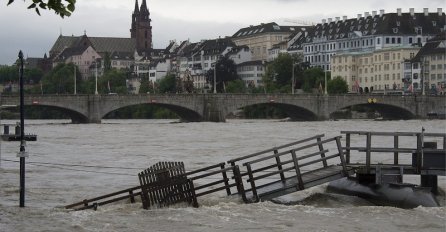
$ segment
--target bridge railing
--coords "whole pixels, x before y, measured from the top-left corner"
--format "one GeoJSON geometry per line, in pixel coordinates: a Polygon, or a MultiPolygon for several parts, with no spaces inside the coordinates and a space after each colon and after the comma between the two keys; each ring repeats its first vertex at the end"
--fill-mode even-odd
{"type": "Polygon", "coordinates": [[[423,154],[431,152],[441,152],[446,155],[446,133],[434,133],[412,132],[381,132],[359,131],[341,131],[341,134],[345,134],[345,146],[342,148],[345,150],[346,160],[346,164],[352,164],[351,160],[352,150],[357,156],[361,153],[365,153],[365,168],[366,173],[370,173],[372,166],[377,164],[384,165],[405,166],[403,165],[414,167],[416,173],[420,173],[425,167],[423,165],[423,154]],[[393,154],[393,163],[386,163],[386,159],[379,159],[372,163],[372,153],[382,153],[393,154]],[[372,141],[372,137],[376,138],[381,136],[381,140],[383,139],[393,141],[393,147],[386,147],[374,145],[372,141]],[[442,145],[442,149],[437,149],[435,141],[435,147],[428,147],[425,142],[425,138],[433,139],[441,142],[442,145]],[[405,141],[413,146],[401,147],[401,140],[404,138],[408,138],[416,141],[405,141]],[[400,154],[409,154],[413,157],[402,160],[400,154]],[[353,136],[365,136],[365,145],[363,138],[356,138],[352,139],[353,136]],[[352,145],[352,140],[356,140],[356,144],[352,145]],[[358,140],[362,142],[361,145],[358,145],[358,140]]]}

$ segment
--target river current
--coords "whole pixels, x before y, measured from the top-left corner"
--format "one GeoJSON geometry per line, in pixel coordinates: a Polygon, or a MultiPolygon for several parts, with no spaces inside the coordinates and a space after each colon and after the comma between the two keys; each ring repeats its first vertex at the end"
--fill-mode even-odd
{"type": "MultiPolygon", "coordinates": [[[[26,120],[26,133],[38,134],[38,142],[28,142],[26,149],[29,154],[26,167],[26,208],[19,208],[19,166],[16,154],[19,149],[18,142],[1,142],[0,187],[0,232],[17,231],[442,231],[446,230],[446,207],[405,209],[377,206],[360,198],[326,192],[326,185],[318,186],[289,196],[303,198],[306,204],[284,205],[267,202],[245,204],[236,197],[228,197],[223,193],[199,198],[200,208],[194,208],[182,205],[159,209],[143,210],[140,201],[133,204],[122,202],[100,207],[96,210],[72,211],[62,209],[65,205],[138,185],[137,173],[159,161],[183,161],[187,170],[192,170],[315,135],[324,134],[328,137],[339,135],[341,130],[394,131],[420,132],[423,127],[429,132],[446,133],[446,120],[379,121],[365,120],[350,120],[311,122],[287,122],[276,120],[229,120],[225,123],[178,123],[174,120],[103,120],[102,124],[85,124],[75,125],[63,120],[46,121],[38,120],[26,120]]],[[[444,189],[446,185],[445,177],[439,177],[439,186],[444,189]]],[[[404,181],[418,182],[418,178],[409,176],[404,181]]],[[[378,143],[393,145],[393,141],[383,139],[378,143]]],[[[1,121],[15,125],[15,121],[1,121]]]]}

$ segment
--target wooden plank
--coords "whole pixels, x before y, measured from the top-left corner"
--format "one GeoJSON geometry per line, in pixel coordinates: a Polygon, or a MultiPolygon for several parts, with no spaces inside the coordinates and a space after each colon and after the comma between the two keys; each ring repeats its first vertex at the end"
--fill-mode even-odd
{"type": "MultiPolygon", "coordinates": [[[[326,158],[325,157],[325,153],[329,151],[324,150],[323,145],[321,142],[321,138],[317,138],[319,150],[322,153],[320,154],[321,158],[326,158]]],[[[322,162],[324,167],[327,167],[327,161],[324,159],[323,160],[322,162]]]]}

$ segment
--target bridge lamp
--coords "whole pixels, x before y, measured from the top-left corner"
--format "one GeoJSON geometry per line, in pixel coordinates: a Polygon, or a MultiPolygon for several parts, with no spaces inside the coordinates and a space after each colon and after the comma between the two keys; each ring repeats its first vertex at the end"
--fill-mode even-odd
{"type": "Polygon", "coordinates": [[[300,63],[293,63],[292,68],[292,78],[291,89],[291,93],[294,94],[295,78],[295,66],[299,64],[300,63]]]}
{"type": "Polygon", "coordinates": [[[98,95],[98,82],[97,78],[98,74],[97,65],[97,61],[94,61],[95,65],[95,95],[98,95]]]}

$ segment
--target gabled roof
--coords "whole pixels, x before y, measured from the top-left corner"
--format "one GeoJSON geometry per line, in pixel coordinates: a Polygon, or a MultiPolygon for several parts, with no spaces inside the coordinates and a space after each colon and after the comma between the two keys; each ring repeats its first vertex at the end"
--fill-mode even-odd
{"type": "Polygon", "coordinates": [[[441,32],[445,25],[445,14],[440,15],[437,13],[429,13],[426,15],[423,13],[414,13],[413,15],[409,13],[388,13],[383,15],[379,15],[341,20],[317,24],[314,27],[308,35],[305,42],[311,42],[317,38],[325,38],[329,40],[346,39],[353,35],[354,36],[383,35],[413,35],[417,34],[417,28],[421,28],[422,35],[435,35],[441,32]]]}
{"type": "Polygon", "coordinates": [[[110,59],[113,60],[134,60],[134,53],[132,52],[114,52],[110,54],[110,59]]]}
{"type": "Polygon", "coordinates": [[[271,22],[271,23],[262,24],[254,26],[243,28],[237,31],[232,37],[233,39],[243,37],[253,36],[256,35],[268,33],[288,33],[292,34],[296,31],[300,30],[300,28],[304,28],[306,27],[298,26],[280,26],[276,23],[275,22],[271,22]]]}
{"type": "Polygon", "coordinates": [[[430,55],[439,54],[445,54],[446,52],[446,37],[445,33],[440,33],[440,34],[433,38],[427,41],[427,42],[420,50],[417,54],[412,60],[413,61],[421,61],[421,57],[430,55]]]}
{"type": "Polygon", "coordinates": [[[98,53],[102,53],[109,52],[107,53],[118,52],[134,52],[136,47],[136,40],[131,38],[125,38],[103,37],[97,37],[77,36],[64,36],[60,35],[52,47],[50,51],[50,56],[56,56],[66,48],[74,47],[78,46],[80,41],[86,38],[91,42],[91,44],[98,53]]]}

